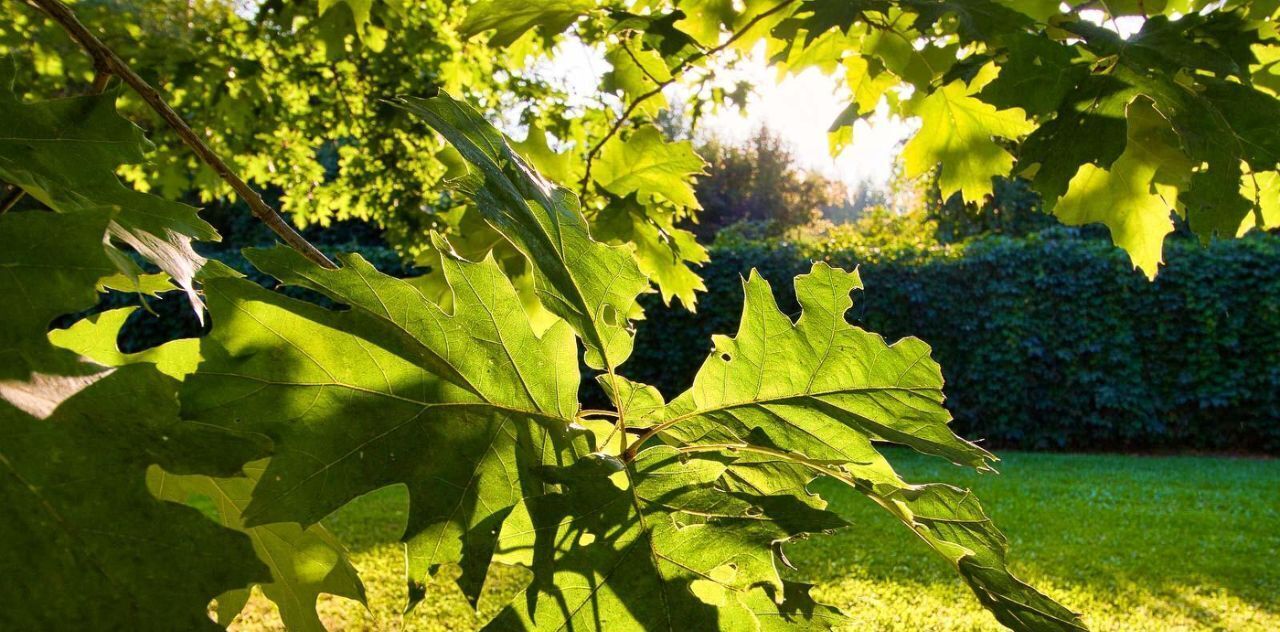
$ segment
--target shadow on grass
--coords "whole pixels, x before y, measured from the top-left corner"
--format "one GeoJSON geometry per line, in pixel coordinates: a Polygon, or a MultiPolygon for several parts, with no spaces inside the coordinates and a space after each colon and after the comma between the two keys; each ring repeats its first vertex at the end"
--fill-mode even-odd
{"type": "MultiPolygon", "coordinates": [[[[1019,576],[1087,615],[1099,629],[1114,629],[1113,617],[1142,622],[1144,617],[1177,619],[1193,627],[1240,629],[1240,616],[1273,620],[1280,615],[1280,501],[1280,461],[1198,457],[1146,457],[1004,453],[999,475],[980,475],[906,450],[888,449],[886,453],[905,478],[914,482],[942,481],[972,488],[1010,541],[1010,565],[1019,576]]],[[[994,626],[948,564],[892,518],[849,488],[822,480],[814,486],[855,525],[832,536],[819,536],[787,546],[788,557],[798,568],[794,576],[823,585],[821,596],[867,618],[867,625],[884,627],[883,611],[901,611],[901,601],[928,611],[892,625],[905,629],[931,621],[930,617],[960,619],[982,628],[994,626]]],[[[402,487],[391,487],[364,496],[325,521],[354,554],[388,553],[387,546],[400,538],[408,504],[402,487]]],[[[386,559],[397,586],[403,581],[398,554],[386,559]]]]}
{"type": "MultiPolygon", "coordinates": [[[[942,481],[973,488],[989,514],[1010,540],[1010,559],[1014,572],[1073,606],[1071,594],[1089,595],[1100,603],[1127,602],[1132,607],[1179,610],[1206,626],[1225,626],[1216,607],[1227,596],[1261,612],[1280,616],[1280,564],[1276,563],[1280,542],[1280,461],[1197,457],[1145,457],[1008,453],[999,465],[1000,475],[980,475],[903,450],[886,451],[905,478],[913,482],[942,481]]],[[[941,585],[962,586],[947,563],[938,558],[900,524],[852,490],[831,481],[819,481],[814,487],[855,525],[831,537],[817,538],[791,546],[787,553],[805,579],[826,584],[854,578],[909,585],[925,590],[941,585]]]]}

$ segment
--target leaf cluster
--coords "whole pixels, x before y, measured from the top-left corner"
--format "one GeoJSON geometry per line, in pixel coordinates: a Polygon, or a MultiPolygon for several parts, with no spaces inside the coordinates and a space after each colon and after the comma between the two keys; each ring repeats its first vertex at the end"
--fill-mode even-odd
{"type": "MultiPolygon", "coordinates": [[[[25,104],[9,96],[17,131],[46,128],[57,133],[16,135],[0,147],[6,177],[56,212],[14,211],[0,217],[4,294],[25,299],[5,303],[4,380],[0,385],[5,535],[21,545],[6,554],[5,618],[16,627],[58,627],[89,619],[109,628],[212,627],[205,608],[216,597],[218,622],[231,621],[254,584],[279,605],[290,627],[318,628],[314,602],[321,592],[364,599],[358,575],[319,520],[360,495],[397,483],[409,489],[410,509],[404,537],[411,605],[425,597],[426,578],[446,566],[461,566],[458,585],[475,602],[494,564],[521,564],[533,571],[529,585],[490,623],[492,629],[577,627],[773,629],[838,627],[845,617],[782,572],[786,542],[846,526],[809,487],[816,478],[840,480],[880,505],[951,563],[1001,622],[1020,629],[1079,629],[1078,616],[1014,577],[1005,564],[1006,543],[969,492],[943,484],[906,483],[875,446],[891,441],[985,472],[994,456],[950,432],[940,369],[917,338],[890,343],[846,322],[860,276],[818,263],[794,282],[804,313],[793,320],[778,309],[768,282],[753,272],[736,337],[718,336],[691,388],[670,401],[619,372],[634,350],[634,322],[651,283],[632,247],[596,242],[574,192],[545,178],[477,110],[443,93],[397,105],[442,134],[466,164],[450,182],[484,222],[525,260],[531,279],[513,281],[493,254],[467,260],[439,233],[431,236],[438,267],[429,275],[399,279],[379,272],[358,255],[342,255],[330,270],[283,246],[245,253],[260,272],[309,294],[301,299],[258,285],[218,262],[202,262],[192,307],[209,311],[210,333],[127,354],[114,345],[129,311],[105,312],[46,336],[53,318],[93,306],[135,233],[113,229],[135,207],[119,195],[142,196],[171,236],[193,212],[121,186],[92,143],[119,145],[117,156],[136,158],[143,138],[111,108],[115,95],[25,104]],[[578,401],[581,356],[612,400],[613,411],[584,411],[578,401]]],[[[652,159],[608,181],[627,196],[679,197],[650,176],[686,169],[648,147],[652,159]]],[[[141,277],[131,289],[145,295],[164,291],[164,274],[141,277]]],[[[163,252],[133,247],[136,254],[163,268],[163,252]]],[[[632,134],[626,143],[661,142],[632,134]]]]}

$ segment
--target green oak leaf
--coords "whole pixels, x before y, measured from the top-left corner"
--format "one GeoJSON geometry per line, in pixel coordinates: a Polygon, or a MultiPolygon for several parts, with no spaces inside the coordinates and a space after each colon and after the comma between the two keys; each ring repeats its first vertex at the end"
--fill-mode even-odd
{"type": "Polygon", "coordinates": [[[547,310],[566,320],[587,346],[586,363],[595,369],[612,369],[626,360],[633,347],[633,332],[628,321],[637,310],[636,298],[650,286],[627,247],[606,245],[592,239],[574,193],[549,182],[526,164],[499,132],[471,107],[442,93],[430,99],[404,98],[399,104],[437,129],[462,155],[474,169],[450,183],[472,198],[484,219],[527,257],[533,268],[538,297],[547,310]]]}
{"type": "Polygon", "coordinates": [[[1019,107],[1001,110],[974,97],[981,88],[976,81],[968,85],[957,80],[935,90],[920,102],[910,113],[921,118],[921,129],[903,148],[904,171],[908,177],[917,177],[928,172],[941,163],[938,185],[944,199],[959,191],[966,201],[979,202],[992,191],[992,177],[1010,173],[1015,158],[997,142],[996,138],[1013,140],[1035,129],[1019,107]]]}
{"type": "Polygon", "coordinates": [[[107,233],[110,215],[99,212],[61,216],[36,212],[13,212],[0,216],[0,290],[0,312],[4,325],[0,330],[0,398],[29,411],[48,409],[60,400],[45,387],[52,387],[51,378],[74,390],[76,380],[70,377],[97,374],[99,369],[80,364],[74,354],[50,346],[45,336],[52,320],[61,315],[89,308],[97,302],[96,284],[116,271],[112,262],[100,246],[107,233]],[[37,396],[35,388],[45,391],[37,396]]]}
{"type": "Polygon", "coordinates": [[[804,313],[795,323],[778,309],[769,284],[754,271],[743,286],[747,297],[737,337],[714,336],[714,349],[695,377],[693,387],[667,405],[662,422],[672,426],[667,432],[682,439],[739,441],[759,427],[776,443],[816,458],[858,463],[875,455],[872,440],[893,441],[965,466],[986,469],[993,456],[985,450],[956,436],[948,427],[951,417],[943,406],[942,377],[926,343],[909,337],[888,346],[882,337],[848,324],[843,316],[852,304],[848,294],[862,285],[858,276],[817,262],[810,273],[795,278],[796,294],[804,313]]]}
{"type": "MultiPolygon", "coordinates": [[[[143,162],[147,142],[141,129],[115,113],[116,92],[24,104],[12,90],[15,69],[8,63],[0,63],[0,119],[6,122],[6,130],[0,134],[0,178],[18,186],[39,201],[60,213],[111,212],[110,238],[124,244],[162,269],[185,291],[199,314],[200,302],[193,285],[194,275],[204,261],[191,247],[192,240],[218,241],[219,237],[214,228],[198,217],[197,209],[125,187],[114,173],[121,165],[143,162]]],[[[134,280],[141,272],[135,263],[123,252],[109,245],[109,252],[118,270],[134,280]]]]}
{"type": "Polygon", "coordinates": [[[777,571],[775,548],[808,532],[844,527],[847,523],[833,514],[786,496],[761,496],[717,487],[726,471],[725,459],[688,457],[673,447],[659,446],[642,451],[630,465],[608,455],[588,459],[549,475],[563,484],[564,491],[527,500],[503,525],[499,559],[532,567],[534,582],[489,624],[488,630],[560,630],[576,628],[670,630],[705,629],[742,630],[769,629],[827,629],[844,620],[838,610],[812,603],[804,589],[784,583],[777,571]]]}
{"type": "Polygon", "coordinates": [[[102,372],[96,380],[60,403],[46,418],[38,418],[0,402],[0,536],[7,542],[0,555],[0,567],[8,578],[0,592],[6,607],[0,610],[0,627],[17,630],[76,629],[91,621],[94,628],[143,630],[220,629],[207,615],[208,602],[221,593],[270,577],[244,535],[211,523],[196,509],[156,499],[146,490],[146,468],[154,464],[176,472],[235,476],[242,463],[262,455],[259,445],[221,429],[178,419],[177,382],[142,364],[102,372]]]}
{"type": "Polygon", "coordinates": [[[469,38],[489,30],[494,31],[489,40],[490,45],[498,47],[508,46],[530,30],[538,29],[544,37],[560,34],[581,17],[596,7],[596,0],[481,0],[469,8],[460,29],[461,36],[469,38]]]}
{"type": "Polygon", "coordinates": [[[204,282],[214,329],[202,342],[203,363],[184,383],[183,410],[188,418],[236,428],[249,428],[272,437],[277,448],[244,514],[248,527],[285,521],[310,525],[358,496],[394,483],[407,486],[411,504],[405,535],[413,600],[422,598],[422,578],[443,564],[462,564],[460,584],[473,601],[478,598],[501,520],[524,496],[544,493],[542,482],[529,474],[530,469],[560,458],[572,445],[579,373],[572,330],[561,320],[537,337],[512,286],[493,260],[475,264],[442,256],[441,267],[453,294],[450,313],[424,297],[411,282],[383,275],[357,255],[339,257],[340,270],[319,269],[292,250],[281,248],[249,252],[250,262],[284,282],[317,291],[348,307],[340,313],[295,300],[224,273],[204,282]]]}
{"type": "MultiPolygon", "coordinates": [[[[271,571],[271,580],[259,584],[264,595],[278,606],[283,623],[290,631],[324,632],[325,628],[318,616],[315,607],[318,596],[325,593],[365,602],[365,590],[356,570],[348,560],[342,546],[328,530],[317,523],[305,528],[290,522],[250,527],[244,526],[242,514],[250,501],[253,490],[266,467],[266,460],[252,462],[243,468],[248,477],[226,478],[192,475],[175,475],[154,467],[148,474],[148,485],[157,498],[182,503],[198,500],[211,501],[219,523],[228,528],[245,533],[250,538],[255,552],[271,571]]],[[[248,588],[219,596],[217,614],[220,625],[228,625],[238,614],[249,597],[248,588]]]]}
{"type": "Polygon", "coordinates": [[[199,360],[199,341],[195,339],[181,339],[135,353],[120,352],[117,342],[119,334],[128,318],[136,311],[137,307],[125,307],[97,313],[78,321],[68,328],[52,330],[48,335],[49,339],[55,346],[67,349],[105,366],[121,366],[126,364],[145,363],[153,364],[161,373],[180,380],[195,370],[199,360]]]}
{"type": "Polygon", "coordinates": [[[735,338],[715,337],[715,348],[695,378],[693,387],[664,407],[655,406],[656,393],[632,384],[613,391],[643,402],[646,413],[629,423],[651,426],[660,438],[685,453],[756,456],[727,463],[724,488],[729,491],[786,496],[806,504],[819,504],[807,496],[806,484],[816,476],[829,476],[848,483],[894,514],[948,560],[1002,623],[1021,630],[1082,630],[1078,616],[1014,577],[1004,563],[1005,541],[968,492],[944,485],[912,485],[903,481],[874,446],[875,441],[894,442],[984,471],[994,456],[953,434],[948,427],[951,416],[943,406],[942,375],[924,343],[911,337],[890,345],[880,337],[846,323],[845,314],[851,308],[850,291],[862,287],[858,276],[817,262],[810,273],[796,277],[796,296],[804,312],[794,322],[778,309],[768,284],[754,273],[745,283],[746,300],[739,330],[735,338]]]}
{"type": "Polygon", "coordinates": [[[704,173],[705,163],[688,141],[669,142],[664,139],[660,130],[653,126],[643,126],[624,140],[615,136],[604,145],[592,176],[605,190],[622,197],[634,194],[645,204],[655,200],[664,200],[681,207],[700,209],[692,184],[692,178],[704,173]]]}
{"type": "Polygon", "coordinates": [[[45,335],[53,317],[91,307],[97,299],[96,284],[115,270],[102,246],[112,215],[99,210],[65,215],[40,212],[13,212],[0,217],[0,291],[8,299],[0,302],[0,359],[0,535],[7,544],[0,553],[0,570],[8,578],[0,590],[0,629],[73,629],[89,623],[100,629],[217,629],[206,615],[208,602],[226,590],[241,588],[265,575],[245,537],[207,521],[197,510],[157,500],[145,488],[147,468],[154,464],[185,474],[237,475],[242,464],[265,453],[260,442],[214,427],[179,420],[176,381],[143,364],[113,370],[81,361],[75,353],[52,346],[45,335]]]}
{"type": "MultiPolygon", "coordinates": [[[[259,583],[264,595],[277,604],[283,621],[289,630],[324,631],[315,609],[316,598],[323,592],[365,602],[363,585],[341,546],[323,526],[316,524],[304,529],[295,523],[279,523],[249,528],[244,525],[242,514],[267,463],[262,459],[242,467],[247,477],[216,477],[197,475],[174,475],[154,466],[147,474],[148,487],[158,499],[198,506],[197,500],[212,503],[217,520],[222,526],[247,534],[259,559],[271,570],[271,581],[259,583]]],[[[78,322],[68,329],[52,331],[49,337],[54,344],[73,350],[103,365],[112,366],[141,363],[154,364],[159,371],[178,380],[195,371],[198,362],[200,341],[196,339],[179,339],[138,353],[122,354],[115,343],[125,321],[136,308],[122,308],[96,314],[78,322]]],[[[236,617],[249,597],[250,588],[241,588],[218,596],[218,622],[226,626],[236,617]]]]}
{"type": "Polygon", "coordinates": [[[1169,122],[1161,116],[1146,98],[1131,103],[1128,109],[1128,140],[1124,153],[1107,169],[1088,164],[1082,166],[1070,183],[1067,193],[1054,208],[1054,212],[1065,224],[1076,225],[1099,222],[1108,226],[1114,242],[1128,253],[1134,265],[1153,280],[1162,261],[1163,238],[1174,230],[1172,216],[1180,188],[1186,187],[1184,174],[1191,171],[1190,161],[1181,154],[1169,122]]]}
{"type": "Polygon", "coordinates": [[[131,278],[123,272],[98,280],[98,291],[104,293],[108,291],[133,292],[146,297],[158,298],[160,294],[178,289],[167,274],[162,273],[144,274],[131,278]]]}

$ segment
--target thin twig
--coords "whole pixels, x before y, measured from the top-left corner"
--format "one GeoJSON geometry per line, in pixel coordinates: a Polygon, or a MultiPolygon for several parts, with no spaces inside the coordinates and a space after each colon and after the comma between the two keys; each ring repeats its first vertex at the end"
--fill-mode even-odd
{"type": "Polygon", "coordinates": [[[603,137],[588,151],[584,174],[580,184],[581,192],[584,196],[589,183],[594,160],[606,142],[614,136],[642,103],[659,94],[668,86],[678,80],[682,72],[694,63],[723,51],[745,35],[761,21],[796,1],[794,0],[785,0],[773,7],[755,16],[725,41],[714,47],[689,56],[670,71],[671,76],[668,80],[660,82],[652,89],[642,94],[632,101],[603,137]]]}
{"type": "Polygon", "coordinates": [[[139,95],[178,135],[188,147],[244,200],[254,214],[270,228],[286,243],[319,265],[332,269],[337,267],[328,258],[298,233],[218,156],[199,137],[190,127],[163,99],[155,89],[139,76],[118,56],[87,29],[75,16],[73,11],[59,0],[27,0],[64,28],[72,38],[93,58],[95,67],[108,70],[136,91],[139,95]]]}
{"type": "Polygon", "coordinates": [[[12,186],[10,190],[5,195],[3,199],[0,199],[0,216],[8,211],[20,201],[24,194],[24,190],[17,186],[12,186]]]}

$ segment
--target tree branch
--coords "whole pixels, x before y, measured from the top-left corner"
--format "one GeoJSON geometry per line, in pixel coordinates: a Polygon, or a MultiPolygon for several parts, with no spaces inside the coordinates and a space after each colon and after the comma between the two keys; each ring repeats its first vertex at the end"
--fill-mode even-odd
{"type": "MultiPolygon", "coordinates": [[[[723,51],[744,36],[760,22],[796,1],[794,0],[784,0],[771,8],[756,15],[725,41],[714,47],[689,56],[670,71],[671,78],[658,84],[652,89],[638,96],[623,112],[604,136],[589,151],[586,160],[584,175],[580,183],[581,192],[584,196],[589,183],[594,160],[606,142],[614,136],[642,103],[659,94],[667,87],[679,79],[681,73],[694,63],[723,51]]],[[[627,54],[631,54],[630,50],[626,49],[627,54]]]]}
{"type": "MultiPolygon", "coordinates": [[[[72,38],[93,58],[95,67],[115,75],[132,88],[178,135],[188,147],[244,200],[253,214],[266,224],[286,243],[317,264],[332,269],[337,267],[325,255],[299,234],[216,154],[199,137],[190,127],[163,99],[156,90],[138,75],[118,56],[87,29],[75,16],[73,11],[59,0],[27,0],[64,28],[72,38]]],[[[95,78],[95,87],[99,84],[95,78]]]]}

